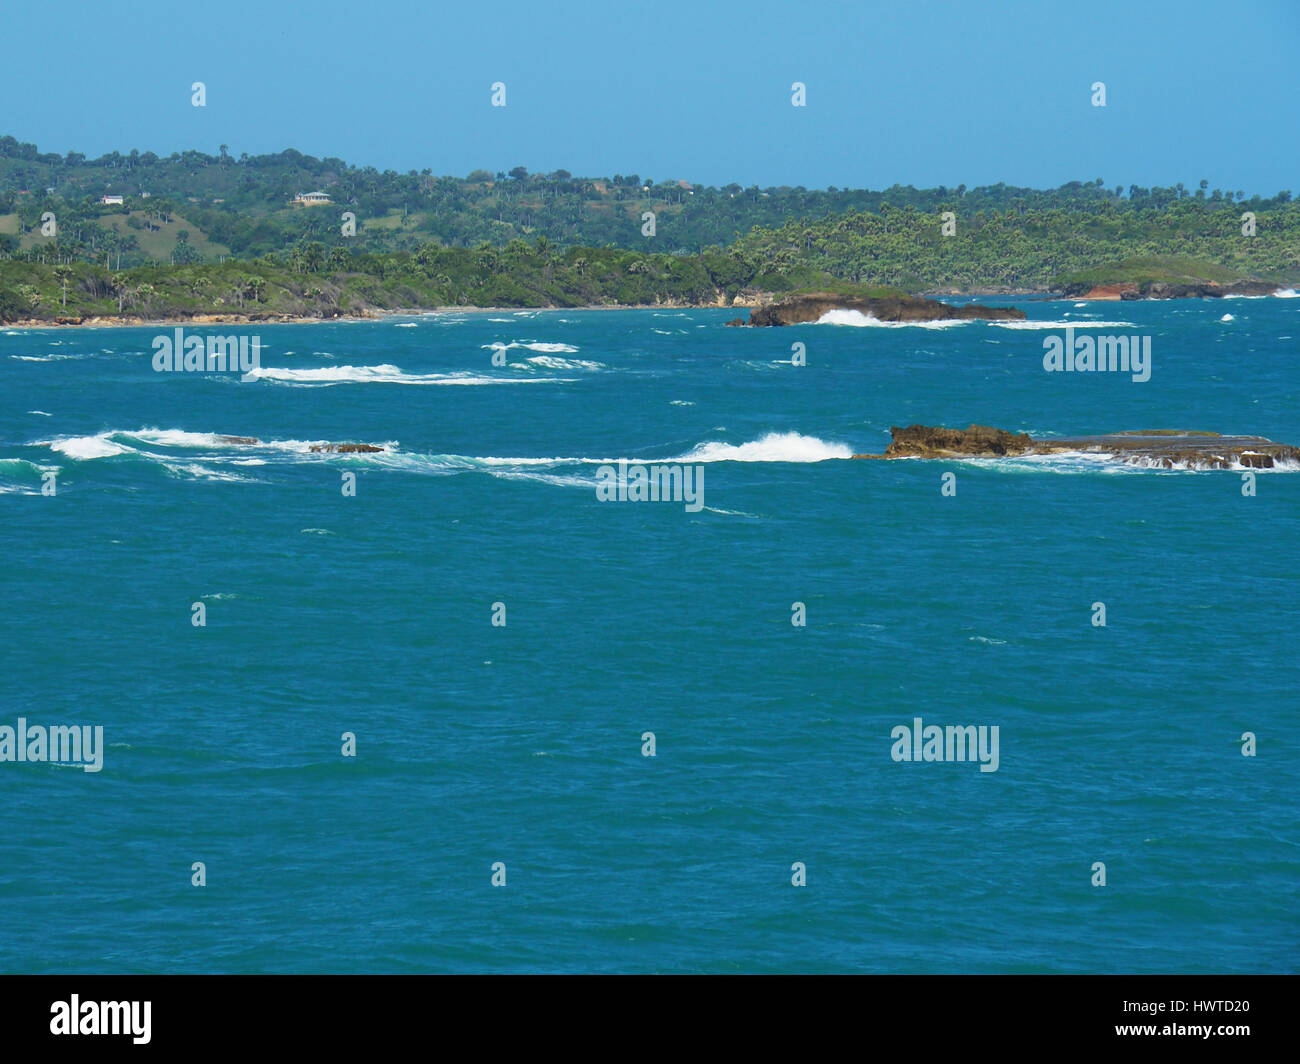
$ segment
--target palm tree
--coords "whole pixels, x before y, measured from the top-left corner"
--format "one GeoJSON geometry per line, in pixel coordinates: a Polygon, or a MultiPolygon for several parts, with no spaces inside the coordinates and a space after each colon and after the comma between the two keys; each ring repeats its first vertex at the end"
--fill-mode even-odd
{"type": "Polygon", "coordinates": [[[55,266],[53,273],[60,283],[62,291],[62,306],[66,308],[66,293],[68,281],[72,272],[70,267],[65,265],[55,266]]]}
{"type": "Polygon", "coordinates": [[[313,241],[304,246],[302,259],[304,267],[309,271],[314,273],[319,271],[325,260],[325,249],[321,243],[313,241]]]}

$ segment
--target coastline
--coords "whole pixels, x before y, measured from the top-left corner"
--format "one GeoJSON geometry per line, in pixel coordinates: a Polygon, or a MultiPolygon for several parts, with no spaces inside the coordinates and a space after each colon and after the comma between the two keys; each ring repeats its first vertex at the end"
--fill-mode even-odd
{"type": "MultiPolygon", "coordinates": [[[[20,319],[0,326],[6,330],[35,330],[81,328],[164,328],[228,325],[250,326],[350,323],[439,314],[512,314],[566,311],[577,312],[641,310],[751,310],[766,306],[783,297],[772,293],[760,293],[758,297],[738,298],[729,304],[716,301],[692,303],[675,301],[641,304],[611,304],[564,306],[552,305],[531,307],[511,306],[471,306],[459,305],[368,310],[353,314],[331,316],[264,314],[195,314],[188,317],[154,319],[131,315],[68,316],[51,319],[20,319]]],[[[1099,286],[1088,294],[1074,295],[1043,289],[1014,290],[1003,288],[928,291],[917,293],[916,298],[935,300],[986,298],[1026,300],[1036,302],[1120,302],[1119,286],[1099,286]]],[[[1169,297],[1146,297],[1139,301],[1168,301],[1169,297]]],[[[1200,294],[1172,298],[1213,298],[1200,294]]],[[[1277,288],[1287,287],[1279,282],[1277,288]]]]}
{"type": "Polygon", "coordinates": [[[197,314],[189,317],[156,319],[127,315],[107,315],[82,318],[20,319],[0,327],[8,330],[88,328],[123,328],[225,325],[282,325],[339,323],[357,323],[395,318],[454,313],[469,314],[571,311],[576,312],[636,310],[747,309],[762,305],[758,302],[737,300],[734,304],[665,302],[647,304],[522,307],[516,306],[444,306],[405,308],[332,316],[219,314],[197,314]]]}

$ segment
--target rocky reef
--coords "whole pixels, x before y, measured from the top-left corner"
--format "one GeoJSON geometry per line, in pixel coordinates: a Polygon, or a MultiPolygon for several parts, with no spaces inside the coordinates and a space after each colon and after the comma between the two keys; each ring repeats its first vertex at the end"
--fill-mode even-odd
{"type": "Polygon", "coordinates": [[[973,424],[964,430],[918,425],[891,428],[892,440],[882,455],[853,455],[861,459],[932,458],[965,458],[1082,453],[1106,455],[1131,464],[1161,468],[1211,469],[1272,468],[1279,463],[1300,464],[1300,447],[1277,443],[1261,437],[1220,435],[1212,432],[1173,430],[1142,430],[1100,435],[1038,439],[1000,429],[973,424]]]}
{"type": "Polygon", "coordinates": [[[856,311],[883,322],[920,322],[975,319],[994,320],[1025,320],[1025,312],[1014,308],[995,308],[974,304],[955,306],[935,300],[904,295],[856,296],[822,292],[809,292],[791,296],[766,306],[752,308],[748,322],[738,318],[726,323],[732,326],[784,326],[815,322],[829,311],[838,310],[856,311]]]}
{"type": "Polygon", "coordinates": [[[349,443],[341,444],[328,443],[312,445],[309,450],[314,453],[381,453],[385,450],[383,447],[370,444],[353,444],[349,443]]]}
{"type": "MultiPolygon", "coordinates": [[[[310,445],[309,450],[313,453],[381,453],[385,451],[384,447],[370,444],[358,443],[323,443],[310,445]]],[[[257,446],[262,445],[260,439],[252,437],[232,436],[224,435],[217,437],[221,442],[227,444],[247,446],[257,446]]]]}

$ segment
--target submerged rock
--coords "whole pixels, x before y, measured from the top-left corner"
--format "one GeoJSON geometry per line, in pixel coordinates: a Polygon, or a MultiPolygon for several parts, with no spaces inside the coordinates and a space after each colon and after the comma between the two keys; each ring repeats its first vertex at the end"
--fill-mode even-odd
{"type": "Polygon", "coordinates": [[[1300,448],[1253,436],[1224,436],[1210,432],[1175,430],[1141,430],[1101,435],[1034,439],[1027,435],[973,424],[965,430],[917,425],[891,428],[892,440],[883,455],[853,455],[860,459],[1000,457],[1041,454],[1082,453],[1109,455],[1127,463],[1162,468],[1213,469],[1250,468],[1272,468],[1279,462],[1300,464],[1300,448]]]}

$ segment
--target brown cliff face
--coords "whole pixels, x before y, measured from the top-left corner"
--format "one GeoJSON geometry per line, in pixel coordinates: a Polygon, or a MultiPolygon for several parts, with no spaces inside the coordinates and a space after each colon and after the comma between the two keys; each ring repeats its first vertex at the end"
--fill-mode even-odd
{"type": "MultiPolygon", "coordinates": [[[[918,322],[977,319],[992,320],[1025,320],[1025,313],[1015,308],[993,308],[976,304],[956,306],[929,299],[904,296],[867,297],[838,295],[833,293],[815,292],[792,296],[773,304],[751,310],[749,326],[782,326],[816,322],[826,313],[833,310],[853,310],[885,322],[918,322]]],[[[726,324],[743,324],[740,318],[726,324]]]]}
{"type": "Polygon", "coordinates": [[[1004,430],[972,424],[968,429],[959,430],[917,425],[905,428],[891,427],[892,441],[884,453],[885,458],[908,457],[942,457],[952,455],[975,456],[1003,456],[1024,454],[1034,443],[1027,434],[1014,434],[1004,430]]]}
{"type": "Polygon", "coordinates": [[[891,428],[892,440],[883,455],[853,455],[862,459],[999,457],[1042,454],[1087,453],[1108,455],[1126,463],[1161,468],[1211,469],[1272,468],[1279,462],[1300,464],[1300,447],[1282,444],[1260,437],[1220,435],[1216,433],[1174,430],[1148,430],[1089,436],[1034,439],[1027,435],[973,424],[965,430],[916,425],[905,428],[891,428]]]}

